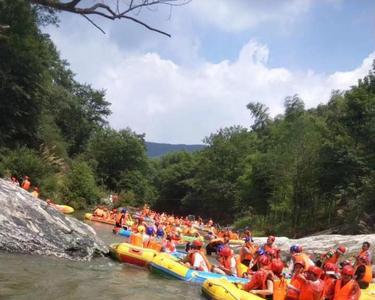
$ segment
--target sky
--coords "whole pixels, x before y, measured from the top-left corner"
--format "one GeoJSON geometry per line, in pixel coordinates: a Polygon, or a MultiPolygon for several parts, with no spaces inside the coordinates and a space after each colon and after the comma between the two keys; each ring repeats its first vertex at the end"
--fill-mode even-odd
{"type": "Polygon", "coordinates": [[[329,101],[332,90],[347,90],[370,71],[375,54],[375,0],[192,0],[188,5],[171,8],[163,6],[151,11],[146,8],[133,16],[152,26],[172,34],[171,38],[149,30],[130,21],[122,20],[114,22],[100,18],[93,19],[107,34],[102,33],[81,16],[61,12],[59,26],[48,26],[42,30],[50,35],[62,57],[68,61],[79,82],[91,84],[94,88],[106,90],[106,100],[110,102],[112,113],[108,120],[112,127],[118,129],[128,128],[140,134],[144,133],[147,141],[178,144],[201,144],[204,138],[224,127],[239,125],[249,128],[253,122],[246,106],[249,102],[260,102],[268,106],[272,116],[283,113],[285,97],[297,94],[303,99],[307,109],[329,101]]]}

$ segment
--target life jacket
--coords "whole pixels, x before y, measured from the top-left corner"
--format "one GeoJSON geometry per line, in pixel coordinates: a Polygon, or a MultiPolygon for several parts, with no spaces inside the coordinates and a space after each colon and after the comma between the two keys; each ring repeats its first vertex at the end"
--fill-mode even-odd
{"type": "Polygon", "coordinates": [[[240,256],[241,262],[245,260],[247,260],[251,261],[253,258],[254,254],[256,250],[256,246],[255,246],[251,243],[246,243],[240,250],[240,256]],[[246,253],[243,249],[245,247],[250,250],[250,253],[246,253]]]}
{"type": "Polygon", "coordinates": [[[119,228],[120,227],[122,226],[122,222],[123,216],[121,212],[118,212],[116,215],[115,220],[116,226],[117,224],[119,228]]]}
{"type": "Polygon", "coordinates": [[[165,246],[166,249],[170,252],[174,252],[176,249],[174,242],[170,241],[166,241],[165,246]]]}
{"type": "MultiPolygon", "coordinates": [[[[352,294],[356,284],[357,284],[354,279],[352,279],[343,286],[341,286],[342,281],[343,280],[339,279],[337,280],[336,280],[334,296],[333,300],[347,300],[352,299],[352,294]]],[[[358,289],[359,291],[359,286],[358,289]]]]}
{"type": "Polygon", "coordinates": [[[289,288],[287,289],[286,298],[288,300],[299,300],[300,290],[303,283],[303,280],[297,276],[293,276],[290,282],[290,285],[294,287],[296,289],[289,288]]]}
{"type": "Polygon", "coordinates": [[[323,281],[319,279],[315,282],[312,282],[308,280],[302,283],[300,290],[299,300],[320,300],[322,296],[323,288],[323,281]]]}
{"type": "Polygon", "coordinates": [[[368,284],[372,281],[372,266],[370,265],[365,265],[363,264],[356,267],[355,272],[355,274],[357,270],[360,266],[364,266],[365,268],[365,272],[362,278],[358,280],[361,282],[368,284]]]}
{"type": "Polygon", "coordinates": [[[323,299],[332,299],[332,295],[333,296],[331,293],[332,291],[332,287],[334,287],[336,279],[328,276],[326,276],[323,281],[324,286],[323,289],[323,299]]]}
{"type": "Polygon", "coordinates": [[[245,291],[256,290],[263,290],[267,288],[267,279],[269,278],[270,274],[270,272],[263,269],[261,269],[255,273],[252,277],[251,281],[249,283],[245,284],[243,288],[244,288],[245,291]]]}
{"type": "Polygon", "coordinates": [[[297,261],[303,261],[305,266],[304,268],[305,272],[309,267],[314,265],[314,264],[311,260],[307,254],[303,253],[296,253],[292,255],[292,259],[294,263],[297,261]]]}
{"type": "MultiPolygon", "coordinates": [[[[220,262],[223,266],[225,268],[231,270],[231,265],[232,259],[235,259],[236,263],[236,274],[233,274],[234,276],[240,276],[238,270],[237,266],[237,262],[234,256],[232,255],[227,257],[222,257],[220,260],[220,262]]],[[[233,275],[232,274],[231,272],[229,275],[233,275]]]]}
{"type": "Polygon", "coordinates": [[[328,257],[324,262],[324,264],[331,263],[336,264],[338,262],[340,254],[339,256],[339,254],[335,252],[332,256],[328,257]]]}
{"type": "Polygon", "coordinates": [[[361,250],[359,254],[357,256],[357,261],[361,260],[360,259],[360,258],[364,259],[367,263],[367,264],[371,265],[371,256],[369,254],[369,250],[361,250]]]}
{"type": "Polygon", "coordinates": [[[130,237],[130,243],[135,246],[142,247],[143,247],[143,239],[142,235],[136,234],[132,234],[130,237]]]}
{"type": "Polygon", "coordinates": [[[275,258],[279,258],[279,251],[278,251],[279,249],[277,247],[273,246],[269,246],[268,244],[264,244],[262,248],[263,248],[265,252],[269,252],[270,250],[274,250],[276,255],[275,258]]]}
{"type": "Polygon", "coordinates": [[[287,291],[287,284],[286,280],[282,277],[283,278],[274,278],[273,283],[273,300],[285,300],[286,295],[287,291]]]}
{"type": "Polygon", "coordinates": [[[29,180],[25,179],[22,184],[22,188],[26,190],[29,190],[31,184],[29,180]]]}

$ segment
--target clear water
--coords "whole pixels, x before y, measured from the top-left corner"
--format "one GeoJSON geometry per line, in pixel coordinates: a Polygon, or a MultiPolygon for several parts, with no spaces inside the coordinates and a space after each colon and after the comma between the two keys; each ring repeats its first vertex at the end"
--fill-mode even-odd
{"type": "MultiPolygon", "coordinates": [[[[81,299],[117,299],[132,299],[139,300],[164,299],[202,299],[200,286],[193,284],[165,278],[152,274],[146,269],[119,263],[108,258],[101,258],[95,259],[90,262],[76,262],[50,257],[0,253],[0,299],[81,299]]],[[[124,240],[120,236],[114,236],[111,232],[112,227],[104,224],[88,223],[95,229],[99,237],[109,244],[124,240]]]]}

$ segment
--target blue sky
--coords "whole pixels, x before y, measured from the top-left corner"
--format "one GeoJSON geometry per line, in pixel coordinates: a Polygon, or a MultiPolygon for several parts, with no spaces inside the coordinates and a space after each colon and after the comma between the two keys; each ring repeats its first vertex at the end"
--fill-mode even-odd
{"type": "Polygon", "coordinates": [[[45,29],[51,36],[62,56],[70,62],[78,80],[107,91],[107,100],[111,102],[113,113],[109,119],[111,125],[118,129],[128,127],[139,133],[145,133],[148,141],[179,143],[200,143],[204,137],[224,127],[234,125],[251,126],[251,120],[245,105],[251,101],[259,101],[267,105],[273,115],[283,112],[284,97],[298,93],[303,98],[307,108],[327,102],[332,89],[345,90],[367,74],[375,57],[375,19],[372,13],[375,9],[375,1],[364,0],[194,0],[186,6],[173,8],[171,15],[169,9],[160,8],[156,11],[143,11],[137,16],[149,24],[173,34],[170,39],[130,22],[120,21],[116,23],[98,18],[94,20],[107,32],[105,36],[82,18],[76,15],[62,14],[60,27],[49,27],[45,29]]]}

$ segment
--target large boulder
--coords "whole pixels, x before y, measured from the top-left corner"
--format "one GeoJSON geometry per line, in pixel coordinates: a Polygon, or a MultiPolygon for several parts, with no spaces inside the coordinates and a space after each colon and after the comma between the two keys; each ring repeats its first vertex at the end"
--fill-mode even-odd
{"type": "Polygon", "coordinates": [[[0,250],[11,252],[45,255],[50,255],[75,260],[90,260],[93,256],[108,254],[109,251],[105,243],[98,238],[95,232],[91,227],[80,221],[72,217],[66,216],[47,204],[46,202],[32,197],[30,193],[14,185],[7,181],[0,179],[0,250]]]}

